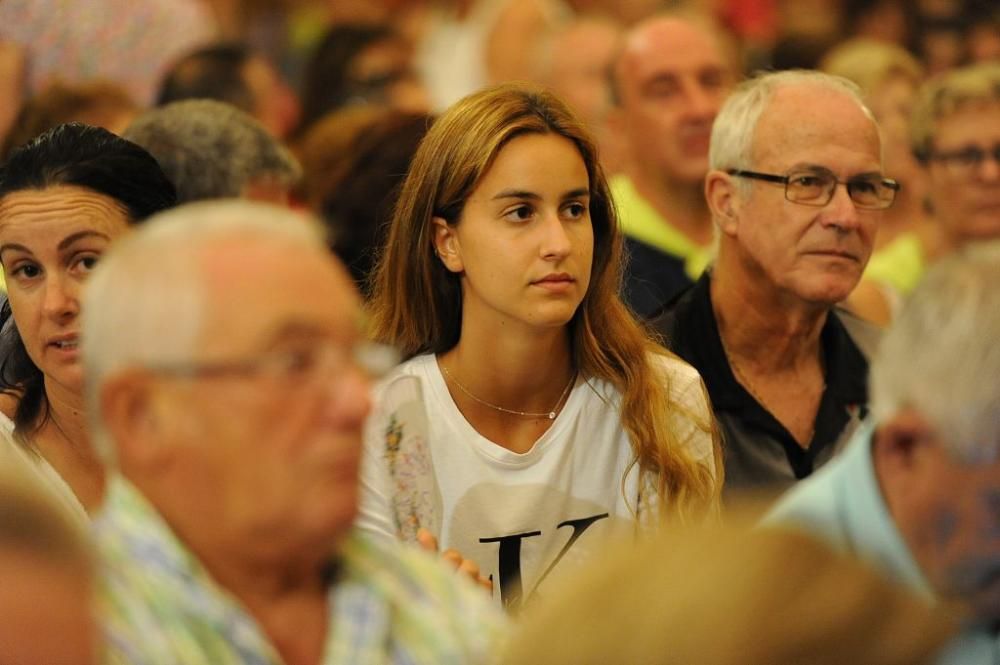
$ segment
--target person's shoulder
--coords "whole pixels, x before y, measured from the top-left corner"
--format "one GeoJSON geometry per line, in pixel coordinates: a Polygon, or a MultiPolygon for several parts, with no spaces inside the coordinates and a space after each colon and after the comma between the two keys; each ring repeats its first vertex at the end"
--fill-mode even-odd
{"type": "Polygon", "coordinates": [[[843,307],[839,306],[833,309],[831,313],[839,320],[847,335],[859,350],[866,360],[871,360],[876,352],[883,333],[882,328],[860,317],[843,307]]]}
{"type": "Polygon", "coordinates": [[[683,359],[668,351],[647,354],[651,365],[666,381],[673,396],[688,394],[693,388],[702,386],[702,379],[697,369],[683,359]]]}

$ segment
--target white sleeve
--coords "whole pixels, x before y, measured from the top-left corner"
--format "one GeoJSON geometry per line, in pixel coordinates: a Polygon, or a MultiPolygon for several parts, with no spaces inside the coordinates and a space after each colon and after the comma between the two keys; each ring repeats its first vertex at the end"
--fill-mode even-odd
{"type": "Polygon", "coordinates": [[[683,408],[672,414],[672,423],[680,445],[687,449],[695,461],[708,468],[713,478],[717,478],[717,474],[712,427],[713,415],[704,384],[696,369],[681,360],[668,357],[666,366],[672,401],[683,408]]]}
{"type": "Polygon", "coordinates": [[[403,374],[387,381],[377,393],[377,405],[366,427],[360,484],[359,527],[379,537],[399,539],[416,543],[418,530],[426,529],[439,538],[443,501],[437,484],[431,449],[430,428],[421,380],[415,376],[403,374]]]}
{"type": "Polygon", "coordinates": [[[364,439],[359,481],[359,505],[356,526],[366,533],[383,540],[396,540],[397,534],[392,507],[392,485],[384,449],[387,420],[384,413],[376,405],[365,426],[364,439]]]}

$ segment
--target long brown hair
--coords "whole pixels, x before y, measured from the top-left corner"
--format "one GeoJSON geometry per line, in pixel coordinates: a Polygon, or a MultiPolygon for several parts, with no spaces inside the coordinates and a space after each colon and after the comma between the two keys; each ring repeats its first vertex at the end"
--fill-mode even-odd
{"type": "Polygon", "coordinates": [[[717,506],[719,483],[681,447],[669,421],[678,410],[696,421],[697,427],[714,434],[712,422],[703,422],[671,399],[666,377],[654,367],[654,357],[668,354],[638,324],[618,297],[622,266],[622,238],[607,183],[597,159],[595,144],[565,104],[549,92],[516,85],[501,85],[468,96],[449,109],[432,126],[417,151],[399,197],[387,240],[374,274],[370,307],[372,334],[377,340],[397,346],[407,358],[422,353],[442,353],[457,345],[461,331],[462,295],[460,277],[446,269],[434,254],[432,217],[441,217],[451,224],[459,223],[465,203],[504,146],[515,137],[529,133],[553,133],[571,140],[577,147],[588,170],[594,243],[590,287],[569,324],[574,365],[583,376],[606,380],[622,394],[621,421],[631,441],[639,469],[656,475],[665,514],[698,515],[717,506]]]}

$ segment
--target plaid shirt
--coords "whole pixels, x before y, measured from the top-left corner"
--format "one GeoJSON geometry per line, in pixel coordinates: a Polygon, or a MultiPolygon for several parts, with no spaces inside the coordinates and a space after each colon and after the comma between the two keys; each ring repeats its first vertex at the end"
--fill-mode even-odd
{"type": "MultiPolygon", "coordinates": [[[[115,477],[110,484],[104,509],[95,524],[101,563],[102,586],[98,604],[107,639],[106,663],[137,665],[280,665],[282,659],[240,602],[217,585],[144,497],[122,477],[115,477]]],[[[322,664],[445,663],[484,663],[492,656],[504,621],[484,593],[420,551],[377,544],[352,534],[341,549],[339,576],[329,591],[330,618],[322,664]]]]}

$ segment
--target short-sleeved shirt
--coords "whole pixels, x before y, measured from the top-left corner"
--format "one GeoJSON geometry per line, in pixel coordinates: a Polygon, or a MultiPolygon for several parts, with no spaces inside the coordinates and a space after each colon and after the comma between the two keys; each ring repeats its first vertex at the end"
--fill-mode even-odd
{"type": "MultiPolygon", "coordinates": [[[[659,521],[657,487],[635,462],[636,454],[620,419],[621,395],[608,382],[594,378],[578,378],[557,418],[527,453],[515,453],[483,437],[466,419],[453,400],[435,357],[428,354],[408,360],[376,387],[376,403],[366,431],[359,528],[383,539],[414,540],[418,526],[432,531],[443,548],[453,548],[478,564],[483,575],[494,579],[495,601],[513,612],[553,579],[564,577],[616,538],[634,538],[659,521]]],[[[650,361],[661,371],[675,407],[670,421],[679,445],[714,474],[714,443],[710,431],[710,413],[702,382],[693,368],[674,357],[657,356],[650,361]]]]}
{"type": "Polygon", "coordinates": [[[694,286],[654,319],[653,327],[662,335],[665,345],[697,369],[705,382],[716,418],[722,431],[726,489],[779,489],[807,476],[831,459],[851,437],[868,413],[868,357],[877,342],[878,330],[842,310],[834,309],[828,315],[819,338],[826,365],[826,383],[814,424],[814,435],[808,447],[803,448],[786,428],[737,381],[724,351],[711,301],[710,273],[705,273],[694,286]]]}
{"type": "MultiPolygon", "coordinates": [[[[101,586],[98,605],[107,643],[106,664],[125,665],[282,665],[277,651],[245,607],[217,583],[143,495],[120,475],[110,478],[105,505],[94,524],[101,569],[101,586]]],[[[354,533],[331,558],[332,579],[329,589],[329,619],[322,665],[379,665],[391,663],[489,663],[504,624],[503,616],[489,603],[488,595],[426,553],[395,544],[374,543],[354,533]]]]}

